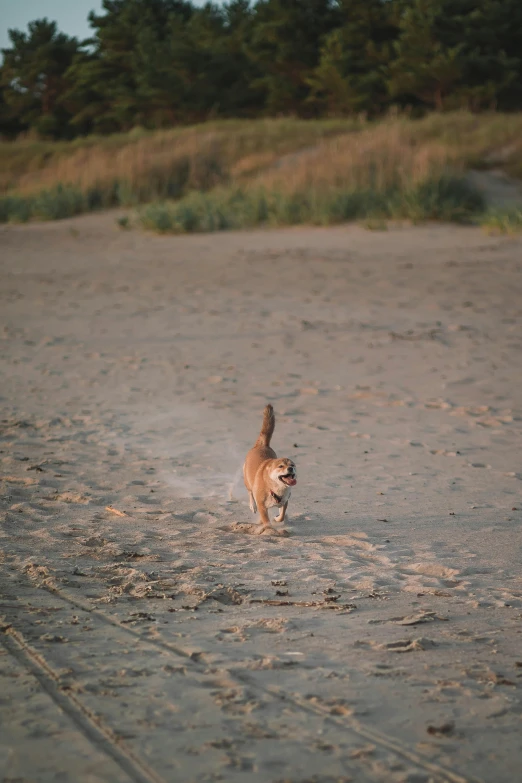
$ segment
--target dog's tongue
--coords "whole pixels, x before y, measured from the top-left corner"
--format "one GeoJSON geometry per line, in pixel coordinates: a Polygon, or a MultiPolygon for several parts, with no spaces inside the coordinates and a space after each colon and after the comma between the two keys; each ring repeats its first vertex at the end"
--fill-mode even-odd
{"type": "Polygon", "coordinates": [[[295,485],[296,485],[297,482],[295,478],[287,478],[286,480],[288,484],[292,486],[295,485]]]}

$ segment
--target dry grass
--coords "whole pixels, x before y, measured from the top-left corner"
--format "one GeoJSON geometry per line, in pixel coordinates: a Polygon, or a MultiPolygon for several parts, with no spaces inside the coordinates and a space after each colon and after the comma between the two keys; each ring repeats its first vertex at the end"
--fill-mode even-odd
{"type": "Polygon", "coordinates": [[[84,191],[94,188],[106,190],[119,183],[140,201],[150,193],[154,196],[175,194],[178,188],[204,189],[229,182],[232,178],[248,176],[273,162],[281,155],[314,144],[322,138],[356,127],[357,123],[349,121],[307,123],[289,120],[210,123],[194,127],[154,132],[135,131],[128,134],[102,138],[92,137],[67,144],[24,141],[11,143],[0,143],[0,193],[14,192],[18,195],[28,195],[60,185],[76,187],[84,191]]]}
{"type": "Polygon", "coordinates": [[[320,142],[313,148],[279,159],[278,163],[255,176],[252,183],[270,189],[281,189],[287,192],[300,192],[312,189],[322,191],[343,188],[383,192],[391,188],[410,188],[434,176],[439,176],[450,168],[454,170],[463,170],[457,151],[434,141],[417,144],[414,126],[401,122],[373,125],[359,133],[344,134],[320,142]]]}
{"type": "MultiPolygon", "coordinates": [[[[400,192],[402,205],[416,200],[412,193],[435,192],[429,183],[447,183],[452,176],[454,182],[469,166],[500,166],[513,174],[522,173],[522,115],[476,115],[462,112],[432,115],[417,121],[393,115],[374,125],[361,120],[310,121],[290,120],[230,121],[150,133],[137,129],[131,133],[102,138],[92,137],[68,143],[49,143],[27,140],[0,144],[0,220],[54,219],[89,210],[119,205],[130,206],[158,201],[183,199],[192,193],[205,193],[219,189],[217,200],[226,201],[225,188],[235,204],[237,191],[269,194],[293,203],[300,200],[325,205],[359,197],[366,205],[373,204],[371,217],[378,213],[376,205],[387,202],[382,214],[389,214],[392,194],[395,205],[400,192]]],[[[368,215],[368,207],[354,211],[368,215]]],[[[460,185],[454,192],[464,194],[460,185]]]]}
{"type": "Polygon", "coordinates": [[[436,141],[448,148],[455,151],[465,167],[489,168],[498,166],[513,177],[522,177],[522,113],[512,114],[489,113],[477,115],[462,111],[448,114],[431,114],[416,124],[415,136],[418,143],[423,144],[428,141],[436,141]]]}

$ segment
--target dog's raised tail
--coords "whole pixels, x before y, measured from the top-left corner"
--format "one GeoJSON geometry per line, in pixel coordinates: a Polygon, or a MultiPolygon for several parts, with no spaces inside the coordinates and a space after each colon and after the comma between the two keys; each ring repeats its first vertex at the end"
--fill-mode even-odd
{"type": "Polygon", "coordinates": [[[275,425],[275,416],[273,408],[271,404],[267,404],[263,413],[263,421],[260,433],[257,440],[256,445],[261,445],[269,448],[275,425]]]}

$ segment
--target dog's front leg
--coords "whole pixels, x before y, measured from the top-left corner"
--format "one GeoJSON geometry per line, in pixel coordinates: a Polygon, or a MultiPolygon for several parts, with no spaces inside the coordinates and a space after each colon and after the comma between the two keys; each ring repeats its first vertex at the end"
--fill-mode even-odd
{"type": "Polygon", "coordinates": [[[266,506],[264,502],[259,498],[254,498],[254,502],[259,512],[260,520],[260,524],[263,529],[270,528],[271,526],[270,520],[266,506]]]}
{"type": "MultiPolygon", "coordinates": [[[[281,536],[285,536],[289,533],[284,529],[275,529],[271,524],[266,505],[261,498],[256,498],[255,501],[258,508],[260,517],[259,534],[261,535],[266,533],[281,536]]],[[[283,509],[281,513],[283,514],[283,509]]]]}
{"type": "Polygon", "coordinates": [[[280,523],[284,522],[285,518],[286,511],[288,506],[288,502],[284,503],[279,514],[279,515],[274,518],[274,522],[279,523],[280,523]]]}
{"type": "Polygon", "coordinates": [[[250,490],[249,495],[250,497],[249,501],[249,505],[250,509],[254,514],[257,513],[257,505],[252,492],[250,490]]]}

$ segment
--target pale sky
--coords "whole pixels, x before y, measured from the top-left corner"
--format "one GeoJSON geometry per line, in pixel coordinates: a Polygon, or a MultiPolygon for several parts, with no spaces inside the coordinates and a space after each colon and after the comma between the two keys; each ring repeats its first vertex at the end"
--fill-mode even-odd
{"type": "Polygon", "coordinates": [[[45,17],[58,23],[58,27],[67,34],[76,36],[81,39],[90,36],[90,30],[87,20],[88,13],[92,10],[101,11],[101,0],[0,0],[0,47],[9,46],[8,29],[12,28],[26,30],[28,22],[45,17]]]}
{"type": "MultiPolygon", "coordinates": [[[[101,0],[0,0],[0,48],[9,46],[8,29],[12,28],[26,30],[28,22],[44,17],[57,22],[60,30],[81,39],[89,37],[91,30],[86,19],[90,10],[100,11],[102,6],[101,0]]],[[[202,0],[196,0],[195,4],[202,4],[202,0]]]]}

